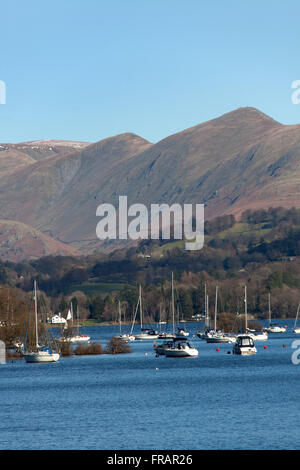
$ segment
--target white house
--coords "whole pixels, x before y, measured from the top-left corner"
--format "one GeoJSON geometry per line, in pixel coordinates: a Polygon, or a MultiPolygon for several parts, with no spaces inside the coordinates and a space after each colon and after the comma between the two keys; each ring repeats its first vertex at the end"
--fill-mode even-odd
{"type": "Polygon", "coordinates": [[[60,313],[58,315],[54,315],[51,319],[51,323],[54,324],[64,324],[66,323],[66,319],[63,317],[62,317],[60,313]]]}

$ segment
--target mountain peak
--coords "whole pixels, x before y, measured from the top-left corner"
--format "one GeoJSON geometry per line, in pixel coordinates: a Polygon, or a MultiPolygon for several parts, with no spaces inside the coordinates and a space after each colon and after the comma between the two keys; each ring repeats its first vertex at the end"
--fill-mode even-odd
{"type": "Polygon", "coordinates": [[[276,121],[272,118],[256,108],[252,107],[240,107],[221,116],[213,120],[215,122],[222,122],[227,121],[228,123],[233,122],[231,123],[236,124],[239,122],[258,122],[256,123],[263,122],[268,123],[274,125],[282,125],[276,121]]]}

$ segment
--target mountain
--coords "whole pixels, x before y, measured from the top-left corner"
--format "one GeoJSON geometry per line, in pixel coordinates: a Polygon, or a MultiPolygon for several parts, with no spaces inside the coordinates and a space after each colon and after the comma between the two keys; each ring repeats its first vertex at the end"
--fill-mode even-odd
{"type": "Polygon", "coordinates": [[[75,256],[79,256],[80,254],[76,249],[54,239],[23,223],[6,220],[0,220],[0,243],[1,259],[8,260],[14,262],[18,262],[25,259],[31,259],[38,258],[49,255],[75,256]]]}
{"type": "MultiPolygon", "coordinates": [[[[275,121],[255,108],[240,108],[217,118],[203,123],[168,137],[154,145],[133,134],[128,133],[105,139],[94,144],[79,144],[80,148],[68,147],[69,151],[50,153],[38,158],[36,154],[26,151],[27,158],[35,160],[22,161],[14,171],[1,178],[1,158],[0,163],[0,217],[26,223],[57,240],[84,252],[103,249],[103,245],[96,237],[95,231],[97,222],[96,209],[100,203],[107,202],[117,205],[119,195],[127,195],[129,204],[140,202],[150,207],[150,203],[206,203],[206,219],[226,213],[240,214],[248,208],[287,207],[300,207],[300,125],[287,126],[275,121]]],[[[114,248],[116,243],[108,244],[109,249],[114,248]]],[[[18,146],[14,151],[22,151],[18,146]]]]}
{"type": "Polygon", "coordinates": [[[47,140],[45,141],[34,141],[15,144],[0,144],[0,179],[3,175],[5,177],[10,174],[45,158],[59,154],[68,153],[83,148],[90,143],[80,142],[47,140]]]}

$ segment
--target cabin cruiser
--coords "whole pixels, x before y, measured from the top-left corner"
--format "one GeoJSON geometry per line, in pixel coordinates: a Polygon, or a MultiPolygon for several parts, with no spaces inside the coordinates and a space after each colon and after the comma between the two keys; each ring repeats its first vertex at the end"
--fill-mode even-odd
{"type": "Polygon", "coordinates": [[[239,335],[233,348],[233,354],[242,355],[251,355],[256,354],[257,351],[252,337],[248,335],[239,335]]]}
{"type": "Polygon", "coordinates": [[[156,356],[165,355],[165,349],[168,348],[172,347],[173,343],[173,341],[166,341],[166,342],[159,344],[158,345],[154,344],[154,348],[156,355],[156,356]]]}
{"type": "Polygon", "coordinates": [[[189,343],[187,339],[182,339],[174,338],[172,343],[171,346],[168,346],[164,348],[164,353],[166,357],[194,357],[198,356],[198,350],[190,343],[189,343]]]}

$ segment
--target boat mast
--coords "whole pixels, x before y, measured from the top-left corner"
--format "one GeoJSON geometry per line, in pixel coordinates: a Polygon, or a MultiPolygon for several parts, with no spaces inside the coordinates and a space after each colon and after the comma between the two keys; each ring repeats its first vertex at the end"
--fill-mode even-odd
{"type": "Polygon", "coordinates": [[[172,311],[173,327],[173,336],[175,336],[175,319],[174,302],[174,293],[173,276],[173,271],[172,274],[172,300],[171,304],[172,302],[172,311]]]}
{"type": "Polygon", "coordinates": [[[207,306],[207,291],[206,282],[204,285],[204,301],[205,317],[205,326],[208,327],[209,327],[208,323],[207,306]]]}
{"type": "Polygon", "coordinates": [[[218,286],[216,286],[216,290],[215,303],[215,310],[214,325],[214,329],[216,332],[217,328],[217,309],[218,293],[218,286]]]}
{"type": "Polygon", "coordinates": [[[209,311],[209,297],[207,294],[206,299],[206,304],[207,314],[207,318],[208,328],[210,328],[210,324],[209,311]]]}
{"type": "Polygon", "coordinates": [[[143,327],[142,311],[142,300],[141,289],[141,285],[139,285],[139,296],[140,312],[140,318],[141,332],[143,327]]]}
{"type": "Polygon", "coordinates": [[[121,334],[121,314],[120,299],[118,302],[119,317],[120,332],[120,336],[121,334]]]}
{"type": "Polygon", "coordinates": [[[300,307],[300,302],[299,302],[297,310],[297,312],[294,325],[294,330],[296,327],[298,318],[300,307]]]}
{"type": "Polygon", "coordinates": [[[244,300],[245,306],[245,332],[247,332],[247,287],[245,284],[245,296],[244,300]]]}
{"type": "Polygon", "coordinates": [[[34,280],[34,291],[35,309],[35,329],[36,343],[36,347],[37,349],[39,345],[38,342],[38,327],[37,310],[37,295],[36,280],[34,280]]]}
{"type": "Polygon", "coordinates": [[[269,328],[271,325],[271,296],[269,291],[268,296],[268,301],[269,317],[269,328]]]}

